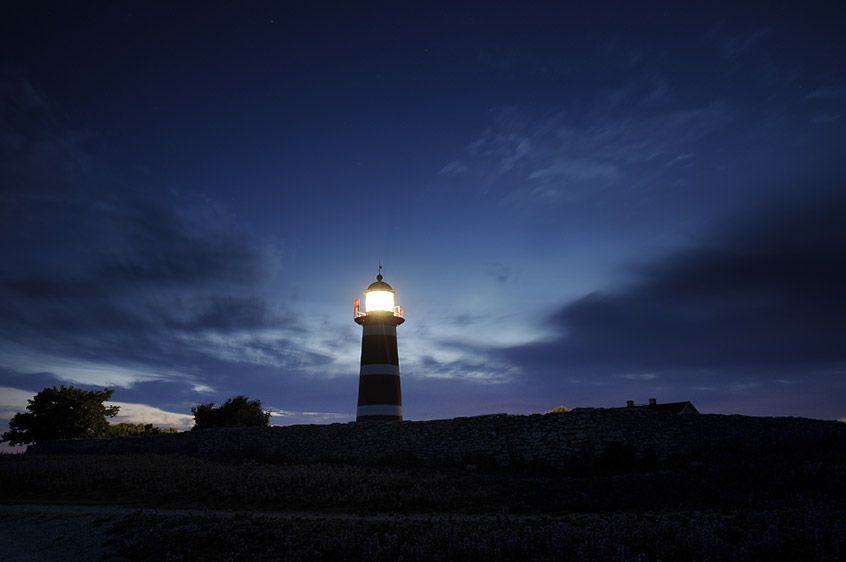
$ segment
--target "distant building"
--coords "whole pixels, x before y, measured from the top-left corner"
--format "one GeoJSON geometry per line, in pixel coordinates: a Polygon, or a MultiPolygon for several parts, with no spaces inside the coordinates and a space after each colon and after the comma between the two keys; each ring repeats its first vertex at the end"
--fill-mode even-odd
{"type": "Polygon", "coordinates": [[[659,404],[655,398],[650,398],[647,404],[636,405],[633,400],[628,400],[624,408],[614,408],[617,409],[646,409],[660,411],[665,411],[677,414],[698,414],[700,413],[694,405],[690,401],[661,403],[659,404]]]}

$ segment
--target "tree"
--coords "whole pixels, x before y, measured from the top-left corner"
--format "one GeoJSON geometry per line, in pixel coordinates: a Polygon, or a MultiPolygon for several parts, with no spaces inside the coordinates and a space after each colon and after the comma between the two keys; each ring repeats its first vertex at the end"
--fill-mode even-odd
{"type": "Polygon", "coordinates": [[[120,408],[116,406],[107,406],[103,403],[111,398],[113,390],[109,389],[88,391],[63,385],[59,387],[51,387],[43,389],[27,402],[27,413],[18,413],[10,420],[10,430],[4,433],[1,441],[7,441],[12,445],[26,444],[56,439],[100,437],[106,435],[109,425],[106,418],[115,416],[120,408]]]}
{"type": "Polygon", "coordinates": [[[195,422],[193,429],[203,429],[221,427],[263,427],[269,425],[270,412],[263,411],[259,400],[251,400],[245,396],[237,396],[227,399],[220,407],[215,407],[214,403],[201,404],[191,408],[195,422]]]}

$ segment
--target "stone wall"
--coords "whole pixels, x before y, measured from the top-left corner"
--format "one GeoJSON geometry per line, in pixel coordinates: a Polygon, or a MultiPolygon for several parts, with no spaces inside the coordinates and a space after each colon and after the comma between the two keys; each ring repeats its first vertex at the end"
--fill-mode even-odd
{"type": "Polygon", "coordinates": [[[378,422],[257,428],[230,428],[126,438],[70,440],[43,443],[29,447],[27,454],[178,454],[220,458],[241,458],[284,463],[339,462],[358,464],[392,463],[437,466],[459,466],[474,465],[486,467],[542,466],[553,467],[590,466],[615,454],[654,459],[659,462],[674,459],[705,458],[710,455],[763,452],[800,447],[817,449],[825,447],[846,451],[846,424],[840,422],[793,418],[768,418],[716,415],[679,415],[642,409],[579,409],[563,414],[517,416],[504,414],[430,421],[378,422]]]}

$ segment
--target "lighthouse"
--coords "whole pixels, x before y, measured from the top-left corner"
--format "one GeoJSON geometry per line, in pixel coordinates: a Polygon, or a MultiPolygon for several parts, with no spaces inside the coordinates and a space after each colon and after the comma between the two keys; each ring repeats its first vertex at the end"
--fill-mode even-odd
{"type": "Polygon", "coordinates": [[[395,291],[388,283],[384,282],[380,266],[376,281],[368,286],[364,293],[364,307],[362,311],[360,299],[354,299],[354,321],[363,327],[357,411],[356,421],[385,420],[402,421],[402,403],[396,327],[404,322],[404,309],[395,303],[395,291]]]}

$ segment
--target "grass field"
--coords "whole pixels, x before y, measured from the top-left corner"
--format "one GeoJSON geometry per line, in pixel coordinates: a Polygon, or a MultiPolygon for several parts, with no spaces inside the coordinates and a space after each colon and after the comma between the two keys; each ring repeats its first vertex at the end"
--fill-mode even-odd
{"type": "Polygon", "coordinates": [[[661,467],[605,467],[590,474],[526,471],[439,470],[428,468],[368,467],[337,464],[287,465],[212,460],[174,456],[0,456],[0,501],[7,504],[130,506],[140,511],[109,518],[106,543],[111,554],[132,560],[192,559],[247,560],[275,559],[462,560],[839,560],[846,559],[846,465],[839,456],[822,452],[806,459],[728,457],[661,467]]]}

